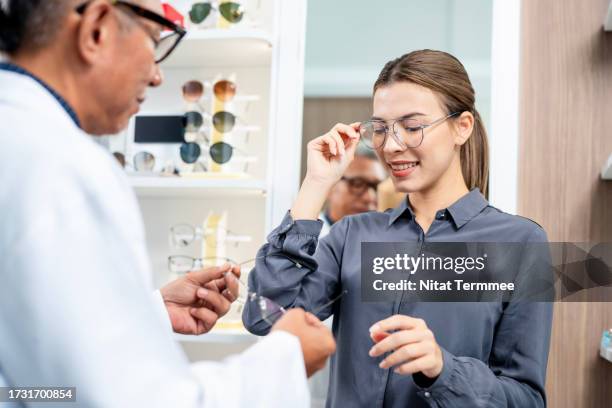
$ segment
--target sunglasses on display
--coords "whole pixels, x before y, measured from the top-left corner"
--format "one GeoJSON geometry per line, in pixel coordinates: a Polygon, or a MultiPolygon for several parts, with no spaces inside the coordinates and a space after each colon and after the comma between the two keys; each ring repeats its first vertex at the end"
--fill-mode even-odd
{"type": "Polygon", "coordinates": [[[240,22],[244,16],[244,12],[241,4],[234,2],[224,2],[218,5],[218,9],[214,7],[211,2],[198,2],[193,4],[189,12],[189,16],[192,23],[199,24],[206,20],[213,10],[218,10],[221,16],[230,23],[235,24],[240,22]]]}
{"type": "Polygon", "coordinates": [[[205,228],[197,227],[187,224],[176,224],[170,228],[170,232],[169,236],[171,245],[175,248],[183,248],[190,245],[197,240],[217,238],[217,240],[238,244],[240,243],[251,242],[251,237],[246,235],[240,235],[223,228],[205,228]]]}
{"type": "MultiPolygon", "coordinates": [[[[217,142],[209,147],[209,155],[214,162],[221,165],[229,162],[232,158],[235,151],[245,154],[245,152],[225,142],[217,142]]],[[[186,163],[191,164],[197,162],[201,155],[201,148],[199,144],[191,142],[185,143],[181,146],[180,151],[181,159],[186,163]]]]}
{"type": "MultiPolygon", "coordinates": [[[[156,13],[131,3],[117,0],[108,0],[112,5],[126,9],[130,12],[132,17],[139,17],[147,20],[161,26],[164,30],[159,39],[142,25],[140,25],[147,33],[153,42],[155,50],[155,63],[158,64],[168,58],[170,54],[174,51],[186,34],[184,29],[166,18],[156,13]]],[[[84,14],[91,1],[87,1],[76,8],[75,11],[79,14],[84,14]]]]}
{"type": "MultiPolygon", "coordinates": [[[[224,111],[219,111],[212,116],[212,124],[217,131],[221,133],[229,133],[234,129],[237,119],[235,115],[230,112],[224,111]]],[[[191,133],[195,133],[199,132],[204,123],[204,117],[199,111],[189,111],[184,116],[184,127],[186,132],[191,133]]]]}
{"type": "MultiPolygon", "coordinates": [[[[212,85],[213,93],[218,100],[225,103],[233,100],[237,92],[237,86],[234,82],[227,80],[219,80],[212,85]]],[[[205,85],[200,81],[196,80],[192,80],[185,83],[182,88],[183,97],[186,102],[191,103],[198,103],[205,93],[205,85]]]]}
{"type": "Polygon", "coordinates": [[[378,149],[384,146],[390,133],[397,144],[403,149],[411,148],[415,148],[421,145],[425,135],[424,130],[441,123],[450,118],[460,114],[462,112],[454,112],[427,124],[423,123],[422,119],[408,118],[400,118],[393,121],[390,128],[384,120],[371,120],[362,122],[359,130],[361,137],[361,141],[369,148],[374,149],[378,149]]]}
{"type": "Polygon", "coordinates": [[[154,155],[148,152],[144,151],[136,154],[133,159],[134,170],[138,172],[152,172],[154,169],[156,161],[154,155]]]}
{"type": "Polygon", "coordinates": [[[347,183],[350,192],[355,195],[361,195],[366,191],[371,189],[376,193],[378,190],[379,181],[371,181],[361,177],[346,177],[342,176],[341,180],[347,183]]]}
{"type": "Polygon", "coordinates": [[[203,115],[196,111],[189,111],[184,114],[184,120],[183,118],[184,127],[186,132],[193,133],[198,132],[203,125],[204,121],[203,115]]]}

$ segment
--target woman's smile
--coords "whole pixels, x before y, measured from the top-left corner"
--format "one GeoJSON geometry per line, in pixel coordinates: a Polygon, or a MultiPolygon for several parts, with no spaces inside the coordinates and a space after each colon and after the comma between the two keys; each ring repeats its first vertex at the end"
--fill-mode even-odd
{"type": "Polygon", "coordinates": [[[404,178],[409,177],[418,167],[421,161],[395,160],[394,161],[386,162],[394,178],[404,178]]]}

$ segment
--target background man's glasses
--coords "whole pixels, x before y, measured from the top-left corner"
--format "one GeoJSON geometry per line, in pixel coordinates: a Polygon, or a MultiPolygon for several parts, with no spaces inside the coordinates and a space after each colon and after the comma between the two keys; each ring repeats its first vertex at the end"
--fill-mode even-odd
{"type": "Polygon", "coordinates": [[[461,112],[455,112],[438,119],[428,124],[423,124],[421,120],[412,118],[401,118],[393,121],[391,128],[389,128],[386,122],[379,120],[372,120],[363,122],[360,127],[360,131],[361,139],[366,146],[373,149],[378,149],[384,146],[390,132],[396,143],[403,149],[419,147],[424,139],[424,131],[425,129],[438,124],[452,117],[457,115],[461,112]]]}
{"type": "Polygon", "coordinates": [[[342,176],[341,180],[347,183],[350,193],[358,196],[371,189],[376,193],[378,189],[379,181],[371,181],[361,177],[348,177],[342,176]]]}
{"type": "MultiPolygon", "coordinates": [[[[116,6],[122,6],[128,9],[135,15],[148,20],[159,25],[165,30],[160,39],[153,38],[152,34],[147,32],[153,41],[155,46],[155,63],[158,64],[167,58],[178,45],[186,34],[185,30],[171,21],[160,15],[151,11],[131,3],[117,0],[110,0],[110,3],[116,6]]],[[[78,14],[83,14],[86,10],[91,1],[87,1],[79,6],[75,9],[78,14]]]]}

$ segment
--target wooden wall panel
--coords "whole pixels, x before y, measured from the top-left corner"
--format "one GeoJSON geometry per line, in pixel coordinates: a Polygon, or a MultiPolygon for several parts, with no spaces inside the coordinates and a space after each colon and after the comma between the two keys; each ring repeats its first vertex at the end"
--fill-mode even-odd
{"type": "MultiPolygon", "coordinates": [[[[523,0],[522,18],[521,93],[521,138],[519,158],[519,212],[543,225],[552,241],[612,241],[612,182],[600,181],[599,174],[601,167],[612,150],[612,35],[603,32],[602,23],[610,0],[523,0]]],[[[555,310],[547,386],[550,407],[612,407],[612,364],[598,357],[598,347],[602,329],[612,327],[612,303],[561,303],[555,305],[555,310]]]]}

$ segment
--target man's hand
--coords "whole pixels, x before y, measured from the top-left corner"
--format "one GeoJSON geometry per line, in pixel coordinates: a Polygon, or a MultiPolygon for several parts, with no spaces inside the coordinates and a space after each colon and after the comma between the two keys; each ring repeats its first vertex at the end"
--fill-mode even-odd
{"type": "Polygon", "coordinates": [[[226,314],[229,310],[232,302],[238,298],[238,283],[236,279],[240,277],[240,267],[226,264],[218,267],[212,267],[188,273],[184,276],[164,286],[160,291],[169,315],[173,329],[176,333],[198,335],[210,331],[214,326],[219,318],[226,314]]]}
{"type": "Polygon", "coordinates": [[[336,343],[330,330],[315,316],[300,309],[295,308],[290,310],[273,326],[272,331],[279,330],[285,331],[299,338],[303,354],[307,375],[309,377],[324,367],[328,357],[336,351],[336,343]]]}
{"type": "Polygon", "coordinates": [[[374,358],[389,352],[393,352],[378,365],[384,369],[395,367],[394,371],[399,374],[409,375],[421,372],[430,379],[436,379],[442,371],[443,367],[442,351],[436,341],[433,333],[427,326],[424,320],[403,315],[394,315],[373,325],[370,329],[371,338],[376,343],[371,349],[369,355],[374,358]]]}

